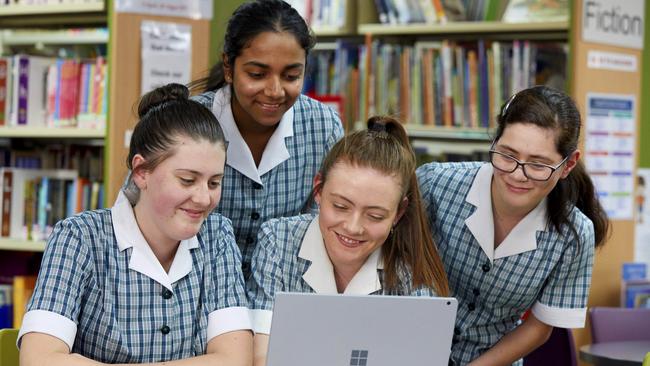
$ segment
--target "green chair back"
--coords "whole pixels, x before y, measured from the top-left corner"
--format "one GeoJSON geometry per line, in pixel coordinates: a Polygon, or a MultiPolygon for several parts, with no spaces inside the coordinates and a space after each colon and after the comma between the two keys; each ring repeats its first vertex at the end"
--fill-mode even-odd
{"type": "Polygon", "coordinates": [[[19,352],[17,347],[16,342],[18,334],[18,329],[0,329],[0,366],[19,366],[19,352]]]}
{"type": "Polygon", "coordinates": [[[650,366],[650,352],[648,352],[645,357],[643,362],[643,366],[650,366]]]}

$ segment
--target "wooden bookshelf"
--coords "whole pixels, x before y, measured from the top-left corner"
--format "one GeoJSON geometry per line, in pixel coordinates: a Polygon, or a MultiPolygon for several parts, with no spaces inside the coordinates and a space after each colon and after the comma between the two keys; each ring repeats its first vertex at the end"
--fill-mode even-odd
{"type": "Polygon", "coordinates": [[[371,23],[359,24],[357,33],[378,36],[429,35],[443,35],[446,37],[450,35],[470,35],[475,39],[479,33],[481,36],[490,35],[506,34],[511,38],[517,38],[536,39],[535,35],[548,39],[562,39],[566,40],[568,36],[569,22],[544,22],[522,23],[509,23],[489,21],[479,22],[448,22],[444,24],[420,24],[390,25],[371,23]]]}
{"type": "Polygon", "coordinates": [[[105,6],[104,2],[99,2],[97,3],[63,4],[43,5],[13,5],[0,7],[0,16],[19,16],[26,15],[49,14],[76,13],[95,12],[104,11],[105,6]]]}
{"type": "Polygon", "coordinates": [[[356,30],[352,28],[343,26],[344,27],[328,26],[321,26],[317,27],[312,27],[312,30],[317,37],[347,37],[356,35],[356,30]]]}
{"type": "Polygon", "coordinates": [[[94,29],[62,30],[55,31],[37,30],[4,30],[0,32],[0,46],[31,45],[67,45],[86,44],[90,45],[97,44],[106,44],[108,41],[108,30],[105,28],[98,28],[94,29]]]}
{"type": "Polygon", "coordinates": [[[425,139],[446,140],[477,141],[489,141],[492,139],[493,131],[486,129],[454,127],[428,126],[410,124],[405,125],[409,137],[425,139]]]}
{"type": "Polygon", "coordinates": [[[0,127],[0,137],[9,138],[76,138],[99,139],[103,139],[105,136],[105,131],[100,129],[91,129],[71,127],[67,128],[39,127],[26,127],[0,127]]]}
{"type": "Polygon", "coordinates": [[[42,252],[44,251],[46,245],[46,241],[34,241],[18,239],[10,238],[0,238],[0,250],[17,251],[42,252]]]}

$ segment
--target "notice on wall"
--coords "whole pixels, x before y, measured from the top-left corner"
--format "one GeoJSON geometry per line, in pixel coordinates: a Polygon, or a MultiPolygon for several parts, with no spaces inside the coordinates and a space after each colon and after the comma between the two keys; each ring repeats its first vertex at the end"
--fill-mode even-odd
{"type": "Polygon", "coordinates": [[[191,25],[150,21],[143,21],[141,25],[141,50],[142,54],[141,73],[141,93],[143,94],[157,87],[170,83],[186,84],[190,82],[191,74],[191,25]]]}
{"type": "Polygon", "coordinates": [[[644,12],[645,0],[590,0],[583,2],[582,17],[582,37],[584,41],[638,49],[643,49],[644,40],[644,30],[645,26],[644,19],[645,10],[644,12]]]}
{"type": "Polygon", "coordinates": [[[636,110],[635,95],[587,93],[587,114],[585,120],[585,161],[587,170],[595,185],[600,200],[610,219],[618,219],[625,220],[633,218],[634,200],[634,190],[636,133],[636,110]]]}
{"type": "Polygon", "coordinates": [[[645,263],[650,269],[650,207],[648,206],[650,203],[650,169],[646,168],[637,169],[637,182],[634,201],[635,219],[636,223],[635,228],[635,241],[634,262],[645,263]]]}
{"type": "Polygon", "coordinates": [[[619,53],[593,50],[589,50],[587,55],[588,63],[588,68],[614,71],[631,72],[638,72],[638,66],[637,57],[634,55],[619,53]]]}
{"type": "Polygon", "coordinates": [[[212,19],[213,13],[213,0],[115,0],[115,11],[117,12],[167,16],[192,18],[193,19],[212,19]]]}

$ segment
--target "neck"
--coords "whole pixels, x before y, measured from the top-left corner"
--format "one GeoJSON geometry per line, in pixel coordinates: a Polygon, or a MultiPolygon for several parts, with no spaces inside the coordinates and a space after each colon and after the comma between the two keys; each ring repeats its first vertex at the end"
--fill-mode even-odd
{"type": "Polygon", "coordinates": [[[154,254],[166,272],[168,272],[172,264],[179,245],[179,241],[166,240],[157,235],[158,231],[150,227],[145,220],[137,219],[140,218],[146,217],[146,213],[143,212],[143,208],[138,205],[136,205],[133,209],[137,224],[144,238],[154,254]]]}
{"type": "Polygon", "coordinates": [[[339,266],[333,264],[333,271],[338,293],[343,293],[360,268],[360,266],[344,265],[337,265],[339,266]]]}
{"type": "Polygon", "coordinates": [[[505,239],[514,227],[526,216],[528,212],[519,212],[522,210],[516,210],[504,203],[497,194],[495,187],[492,183],[491,188],[491,195],[494,231],[494,248],[498,247],[505,239]]]}

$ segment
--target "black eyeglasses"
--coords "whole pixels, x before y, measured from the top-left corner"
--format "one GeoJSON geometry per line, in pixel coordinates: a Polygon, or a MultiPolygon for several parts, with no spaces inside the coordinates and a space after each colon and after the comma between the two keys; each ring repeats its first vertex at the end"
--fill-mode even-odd
{"type": "Polygon", "coordinates": [[[512,156],[493,150],[489,150],[490,161],[494,168],[495,168],[506,173],[512,173],[520,166],[522,167],[523,173],[528,179],[539,181],[548,181],[555,171],[567,161],[571,154],[565,157],[560,163],[555,166],[540,163],[522,162],[512,156]]]}

